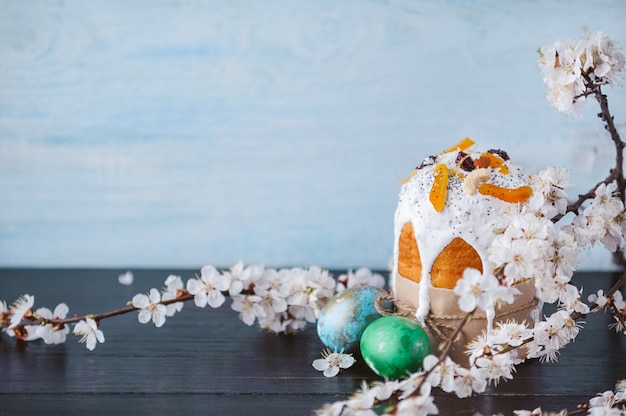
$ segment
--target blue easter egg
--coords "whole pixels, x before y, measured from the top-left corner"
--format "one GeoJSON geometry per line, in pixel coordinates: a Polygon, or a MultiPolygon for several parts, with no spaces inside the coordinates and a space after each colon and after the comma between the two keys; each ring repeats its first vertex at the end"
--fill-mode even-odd
{"type": "Polygon", "coordinates": [[[358,352],[361,336],[368,325],[381,316],[376,310],[374,304],[377,298],[382,295],[387,295],[387,292],[382,289],[370,286],[357,286],[346,290],[329,300],[320,312],[317,324],[317,332],[320,339],[325,346],[333,350],[348,352],[358,352]]]}

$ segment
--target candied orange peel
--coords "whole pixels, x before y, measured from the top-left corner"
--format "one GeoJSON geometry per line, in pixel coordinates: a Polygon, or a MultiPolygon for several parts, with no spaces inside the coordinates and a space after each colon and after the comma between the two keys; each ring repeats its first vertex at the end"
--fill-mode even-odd
{"type": "Polygon", "coordinates": [[[447,193],[447,189],[449,178],[449,171],[447,165],[440,163],[433,169],[435,175],[433,183],[429,195],[429,199],[434,208],[437,212],[441,211],[445,205],[447,193]]]}
{"type": "Polygon", "coordinates": [[[416,175],[417,171],[418,170],[414,170],[408,177],[403,179],[398,175],[399,180],[400,180],[403,185],[406,184],[416,175]]]}
{"type": "Polygon", "coordinates": [[[503,201],[510,203],[518,203],[526,201],[532,194],[532,188],[528,186],[521,186],[517,188],[506,188],[488,183],[481,183],[478,188],[478,192],[481,194],[494,197],[503,201]]]}
{"type": "Polygon", "coordinates": [[[481,158],[488,158],[489,160],[489,166],[499,170],[501,174],[509,174],[509,170],[508,167],[503,159],[499,156],[493,153],[486,152],[488,153],[485,153],[481,154],[481,158]]]}
{"type": "Polygon", "coordinates": [[[448,153],[457,150],[463,151],[475,144],[475,142],[469,138],[465,138],[460,141],[454,145],[444,151],[443,153],[448,153]]]}

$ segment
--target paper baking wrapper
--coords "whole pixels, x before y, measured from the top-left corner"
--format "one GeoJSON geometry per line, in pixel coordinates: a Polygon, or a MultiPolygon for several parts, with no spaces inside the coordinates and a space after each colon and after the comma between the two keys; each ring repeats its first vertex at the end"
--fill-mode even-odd
{"type": "MultiPolygon", "coordinates": [[[[426,331],[430,337],[432,350],[435,355],[439,349],[439,345],[449,338],[467,314],[458,308],[458,299],[453,290],[431,287],[429,291],[430,303],[430,310],[427,321],[426,331]]],[[[494,326],[499,322],[504,322],[512,320],[518,323],[525,322],[528,327],[534,327],[535,318],[539,316],[538,303],[535,297],[534,280],[528,280],[514,285],[522,294],[515,296],[515,302],[511,304],[504,304],[495,310],[494,326]]],[[[487,330],[487,319],[484,311],[477,309],[472,318],[464,327],[458,337],[454,340],[449,353],[450,358],[459,364],[468,367],[469,361],[466,352],[466,345],[487,330]]],[[[397,276],[395,284],[395,298],[417,309],[419,305],[419,283],[397,276]]],[[[524,349],[519,349],[520,358],[524,356],[524,349]]]]}

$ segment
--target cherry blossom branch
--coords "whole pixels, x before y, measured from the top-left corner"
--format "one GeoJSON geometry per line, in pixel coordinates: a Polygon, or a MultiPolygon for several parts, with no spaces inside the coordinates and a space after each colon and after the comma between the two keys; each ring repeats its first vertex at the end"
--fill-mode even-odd
{"type": "MultiPolygon", "coordinates": [[[[615,168],[611,170],[610,174],[617,183],[619,192],[619,197],[624,204],[626,196],[626,181],[623,170],[623,153],[625,144],[621,139],[614,122],[614,118],[611,114],[609,109],[607,96],[602,93],[601,86],[597,85],[595,89],[595,96],[600,106],[601,111],[598,115],[605,123],[605,128],[610,134],[611,138],[614,143],[616,154],[616,164],[615,168]]],[[[626,268],[626,258],[622,249],[620,249],[613,254],[613,262],[626,268]]],[[[608,184],[610,182],[604,182],[608,184]]]]}
{"type": "MultiPolygon", "coordinates": [[[[617,281],[607,292],[605,296],[609,298],[615,294],[626,282],[626,272],[624,272],[617,281]]],[[[497,352],[494,354],[501,354],[509,352],[513,350],[518,349],[527,345],[535,340],[534,336],[530,336],[532,337],[525,338],[520,345],[514,346],[507,345],[502,351],[497,352]]],[[[574,311],[570,314],[570,318],[575,321],[584,318],[588,315],[580,312],[574,311]]],[[[588,305],[590,314],[591,313],[604,307],[595,302],[593,302],[588,305]]],[[[613,313],[617,318],[619,310],[612,310],[613,313]]]]}
{"type": "MultiPolygon", "coordinates": [[[[573,416],[587,414],[592,407],[589,403],[586,403],[579,405],[577,410],[569,412],[568,412],[563,416],[573,416]]],[[[617,409],[622,406],[626,405],[626,400],[622,400],[614,403],[611,407],[612,408],[617,409]]]]}
{"type": "MultiPolygon", "coordinates": [[[[624,272],[612,287],[608,291],[605,296],[608,297],[612,297],[626,282],[626,272],[624,272]]],[[[594,302],[589,305],[590,312],[592,312],[601,307],[603,307],[596,302],[594,302]]],[[[578,313],[574,313],[571,318],[575,319],[584,318],[586,315],[578,313]]]]}
{"type": "Polygon", "coordinates": [[[426,381],[431,373],[436,370],[438,366],[444,362],[449,355],[449,351],[452,346],[454,342],[461,332],[465,326],[472,318],[476,310],[466,313],[462,321],[446,341],[443,346],[436,362],[428,370],[424,372],[424,377],[420,384],[416,390],[418,392],[420,391],[422,386],[426,381]]]}
{"type": "Polygon", "coordinates": [[[606,95],[602,93],[601,86],[597,85],[595,89],[595,96],[600,106],[601,112],[597,115],[606,123],[605,128],[610,134],[615,146],[616,154],[616,167],[611,172],[617,182],[621,200],[624,202],[626,196],[624,191],[626,188],[626,181],[623,172],[623,152],[625,144],[621,139],[614,122],[614,118],[611,114],[608,105],[608,100],[606,95]]]}
{"type": "MultiPolygon", "coordinates": [[[[89,319],[99,322],[104,319],[122,315],[140,310],[140,308],[133,306],[129,301],[129,305],[123,308],[97,314],[75,315],[69,318],[47,318],[39,315],[33,312],[23,317],[31,322],[21,322],[13,328],[20,330],[26,326],[35,323],[43,325],[48,324],[56,326],[60,326],[68,324],[76,323],[82,320],[89,319]]],[[[176,303],[189,301],[194,299],[194,295],[183,289],[177,297],[169,300],[163,300],[159,303],[165,306],[176,303]]],[[[242,291],[244,295],[253,293],[250,290],[242,291]]],[[[229,296],[229,291],[222,291],[221,293],[225,296],[229,296]]],[[[5,327],[3,324],[0,328],[5,327]]]]}
{"type": "Polygon", "coordinates": [[[48,344],[57,344],[65,342],[70,323],[75,325],[73,333],[82,337],[80,342],[87,342],[87,348],[91,350],[97,345],[96,340],[104,343],[104,336],[99,328],[100,320],[138,311],[138,321],[144,324],[152,321],[156,327],[162,326],[169,317],[182,310],[183,304],[193,299],[196,307],[220,308],[228,296],[232,301],[230,308],[239,313],[239,317],[248,327],[257,322],[261,329],[275,333],[294,333],[305,327],[307,323],[314,323],[320,310],[330,298],[349,287],[360,285],[384,286],[385,280],[382,276],[365,268],[339,276],[337,281],[328,271],[316,266],[276,270],[257,265],[244,266],[241,261],[226,271],[219,272],[214,266],[203,266],[200,275],[188,280],[186,286],[179,276],[170,275],[160,291],[153,287],[147,294],[142,293],[136,294],[125,307],[103,313],[67,316],[69,309],[65,303],[59,304],[52,313],[48,308],[34,308],[35,297],[27,294],[20,296],[8,309],[5,301],[0,301],[0,333],[16,336],[19,340],[30,341],[41,339],[48,344]]]}
{"type": "Polygon", "coordinates": [[[444,361],[448,354],[450,349],[454,341],[458,336],[461,332],[464,327],[469,321],[474,316],[475,310],[474,311],[467,313],[459,325],[447,340],[443,347],[439,356],[438,362],[435,364],[437,365],[444,361]]]}
{"type": "MultiPolygon", "coordinates": [[[[575,202],[571,203],[567,206],[567,212],[578,213],[583,203],[588,200],[594,198],[596,189],[602,184],[608,184],[616,180],[620,193],[620,197],[623,203],[626,195],[626,182],[623,171],[623,152],[625,144],[621,139],[614,122],[614,118],[611,114],[608,104],[608,100],[606,95],[602,93],[601,86],[593,83],[585,74],[586,82],[585,82],[587,89],[585,95],[594,95],[600,106],[600,112],[597,116],[605,122],[605,128],[609,133],[615,147],[616,155],[616,163],[614,168],[610,170],[609,175],[590,189],[587,193],[579,195],[579,197],[575,202]]],[[[558,215],[553,220],[555,223],[565,215],[558,215]]]]}
{"type": "MultiPolygon", "coordinates": [[[[596,196],[596,190],[602,185],[608,185],[615,182],[617,186],[617,193],[623,205],[626,197],[626,181],[623,170],[624,156],[623,156],[625,144],[622,140],[615,124],[609,108],[607,96],[603,93],[601,87],[608,82],[593,81],[588,73],[583,73],[582,77],[584,81],[585,88],[585,92],[573,98],[575,102],[578,98],[594,95],[600,107],[600,111],[597,115],[605,124],[605,128],[609,133],[615,148],[615,166],[609,172],[606,178],[593,186],[589,191],[584,194],[579,195],[578,199],[567,206],[565,213],[556,216],[551,220],[555,223],[568,213],[573,213],[578,215],[583,204],[596,196]]],[[[626,268],[626,256],[622,248],[618,248],[612,255],[613,263],[626,268]]]]}
{"type": "MultiPolygon", "coordinates": [[[[55,325],[74,323],[87,318],[93,319],[98,322],[104,319],[129,313],[138,311],[140,308],[130,305],[127,307],[112,311],[99,314],[91,314],[83,316],[75,316],[71,318],[61,319],[51,319],[42,321],[42,323],[49,323],[55,325]]],[[[178,302],[182,302],[192,300],[193,296],[186,291],[181,296],[174,299],[159,302],[163,305],[169,305],[178,302]]]]}
{"type": "Polygon", "coordinates": [[[603,184],[607,185],[617,179],[615,173],[617,169],[612,169],[609,175],[603,180],[599,182],[592,186],[588,192],[579,195],[577,200],[569,204],[566,209],[566,214],[558,214],[551,220],[556,223],[568,213],[578,214],[582,206],[586,201],[595,197],[595,194],[598,187],[603,184]]]}

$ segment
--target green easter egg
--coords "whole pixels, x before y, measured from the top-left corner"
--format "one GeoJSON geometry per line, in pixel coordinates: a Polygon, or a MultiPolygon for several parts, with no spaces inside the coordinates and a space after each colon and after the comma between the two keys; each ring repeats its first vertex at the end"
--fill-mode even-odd
{"type": "Polygon", "coordinates": [[[414,320],[400,316],[386,316],[373,321],[365,330],[361,338],[360,346],[362,357],[369,367],[378,375],[392,379],[398,379],[406,376],[421,369],[423,360],[431,352],[430,341],[424,329],[414,320]]]}

